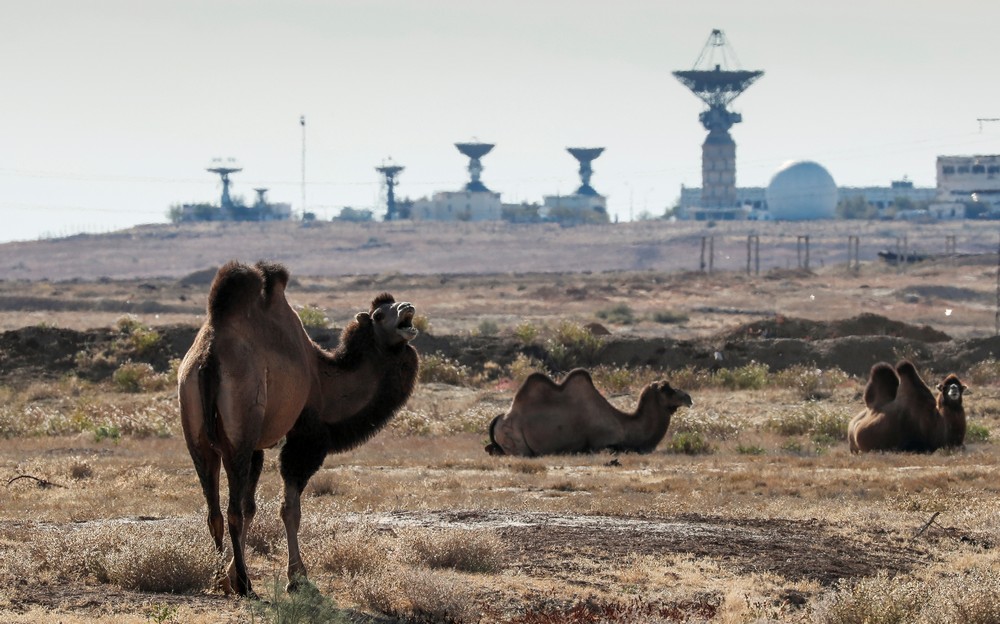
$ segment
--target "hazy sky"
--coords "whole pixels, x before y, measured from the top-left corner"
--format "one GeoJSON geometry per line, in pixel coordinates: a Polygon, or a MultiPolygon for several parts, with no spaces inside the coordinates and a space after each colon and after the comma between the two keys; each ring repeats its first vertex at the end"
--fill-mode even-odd
{"type": "Polygon", "coordinates": [[[892,1],[718,0],[707,2],[575,0],[357,0],[159,0],[10,0],[0,3],[0,216],[0,242],[165,221],[171,204],[219,200],[219,180],[204,171],[214,157],[235,158],[245,170],[233,176],[233,193],[252,200],[254,186],[270,187],[269,197],[301,211],[302,115],[306,116],[306,206],[325,219],[344,206],[375,207],[381,191],[375,167],[389,156],[404,167],[397,194],[413,197],[459,188],[467,178],[466,161],[452,145],[475,138],[498,145],[484,160],[483,181],[507,201],[541,201],[542,195],[571,192],[578,185],[577,166],[565,146],[603,146],[607,150],[594,164],[593,186],[608,197],[610,212],[623,220],[646,211],[657,214],[677,199],[681,185],[700,186],[700,151],[705,132],[697,118],[704,105],[670,74],[693,66],[713,27],[724,30],[744,69],[763,69],[767,73],[734,103],[745,120],[735,126],[738,186],[763,186],[785,160],[814,159],[826,167],[840,186],[885,185],[906,175],[919,186],[934,186],[936,155],[1000,153],[1000,121],[978,125],[977,118],[1000,117],[997,25],[1000,21],[1000,3],[981,0],[892,1]]]}

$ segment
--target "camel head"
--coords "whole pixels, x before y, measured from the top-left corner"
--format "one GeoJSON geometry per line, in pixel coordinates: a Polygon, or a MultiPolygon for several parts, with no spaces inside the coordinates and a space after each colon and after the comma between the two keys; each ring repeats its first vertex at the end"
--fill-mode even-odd
{"type": "Polygon", "coordinates": [[[963,396],[967,389],[967,385],[966,387],[955,374],[950,374],[937,388],[941,394],[941,399],[943,403],[958,407],[962,405],[963,396]]]}
{"type": "Polygon", "coordinates": [[[372,301],[370,311],[366,313],[360,313],[355,317],[358,322],[364,324],[370,322],[380,343],[387,346],[399,346],[408,342],[417,336],[419,332],[413,325],[413,318],[415,314],[415,308],[410,302],[396,302],[393,296],[388,293],[382,293],[372,301]]]}
{"type": "Polygon", "coordinates": [[[668,381],[660,381],[649,384],[643,394],[651,394],[658,406],[662,409],[670,411],[672,413],[677,409],[684,406],[689,407],[693,406],[693,402],[689,394],[679,389],[672,388],[668,381]]]}

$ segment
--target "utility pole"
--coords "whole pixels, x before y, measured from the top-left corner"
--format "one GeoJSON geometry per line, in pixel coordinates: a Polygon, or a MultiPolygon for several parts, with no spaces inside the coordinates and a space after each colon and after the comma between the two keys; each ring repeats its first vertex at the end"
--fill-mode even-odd
{"type": "Polygon", "coordinates": [[[1000,122],[1000,118],[976,118],[979,125],[979,132],[982,133],[983,129],[984,122],[1000,122]]]}
{"type": "Polygon", "coordinates": [[[306,124],[304,115],[300,115],[300,121],[302,136],[301,174],[302,214],[304,218],[307,211],[306,200],[306,124]]]}

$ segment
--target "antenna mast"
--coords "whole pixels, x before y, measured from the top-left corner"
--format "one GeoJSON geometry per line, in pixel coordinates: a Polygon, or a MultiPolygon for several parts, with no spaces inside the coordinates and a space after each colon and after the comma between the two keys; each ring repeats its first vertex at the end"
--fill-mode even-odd
{"type": "Polygon", "coordinates": [[[735,143],[728,131],[733,125],[742,121],[742,115],[727,108],[738,96],[763,75],[763,70],[751,71],[738,69],[738,61],[722,30],[715,29],[711,33],[692,70],[672,72],[674,76],[709,107],[699,115],[699,119],[709,133],[702,147],[702,195],[699,218],[734,219],[740,214],[740,208],[736,205],[735,164],[735,143]]]}

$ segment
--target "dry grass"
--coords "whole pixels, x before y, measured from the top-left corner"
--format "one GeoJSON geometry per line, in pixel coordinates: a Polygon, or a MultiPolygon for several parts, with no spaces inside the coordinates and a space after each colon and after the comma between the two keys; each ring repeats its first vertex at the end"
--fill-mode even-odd
{"type": "MultiPolygon", "coordinates": [[[[851,457],[843,439],[846,422],[858,409],[863,381],[838,371],[799,367],[778,372],[756,365],[712,373],[703,369],[655,370],[641,365],[594,368],[597,386],[621,409],[631,410],[643,385],[661,377],[692,394],[695,406],[679,410],[662,445],[650,455],[601,454],[528,459],[488,457],[483,451],[488,421],[506,409],[520,381],[547,366],[528,349],[503,366],[482,361],[473,367],[425,353],[423,378],[414,396],[384,432],[357,450],[328,457],[303,498],[302,552],[316,593],[284,596],[285,537],[278,513],[281,488],[275,451],[267,451],[248,559],[255,586],[271,602],[257,610],[212,592],[212,578],[220,566],[204,523],[204,502],[180,433],[170,371],[131,370],[135,392],[122,392],[124,381],[99,384],[72,378],[0,386],[0,476],[32,475],[55,485],[43,488],[26,478],[0,489],[0,620],[15,622],[272,622],[317,617],[335,621],[348,609],[391,616],[403,622],[591,623],[704,621],[859,622],[989,622],[998,609],[997,545],[1000,541],[1000,390],[992,357],[967,370],[970,440],[965,450],[927,455],[879,454],[851,457]],[[872,556],[874,564],[839,581],[807,576],[825,562],[789,571],[781,565],[817,554],[846,553],[843,565],[872,556]],[[650,520],[664,526],[629,533],[629,523],[650,520]],[[797,530],[800,542],[778,539],[797,530]],[[916,535],[934,512],[937,521],[916,535]]],[[[560,367],[596,348],[576,330],[602,310],[631,310],[633,322],[614,331],[676,338],[705,336],[755,317],[702,310],[727,301],[762,301],[791,315],[813,318],[852,316],[859,309],[926,323],[957,335],[981,335],[994,319],[975,299],[951,302],[927,295],[914,305],[893,294],[910,284],[951,280],[954,272],[931,267],[901,273],[867,265],[856,278],[831,267],[785,279],[646,273],[452,277],[395,275],[300,279],[295,295],[341,325],[378,290],[388,289],[417,303],[431,332],[511,335],[525,345],[558,345],[560,367]],[[685,323],[657,324],[654,314],[664,308],[689,316],[685,323]],[[953,315],[937,315],[946,302],[953,315]]],[[[108,296],[100,284],[34,283],[35,295],[85,300],[108,296]]],[[[164,284],[159,295],[192,306],[191,315],[164,314],[158,322],[195,322],[204,305],[204,292],[164,284]]],[[[144,325],[124,319],[121,349],[140,350],[157,341],[144,325]]],[[[963,269],[969,290],[992,293],[996,276],[974,267],[963,269]]],[[[117,314],[52,315],[56,323],[114,324],[117,314]]],[[[122,298],[135,296],[135,284],[110,284],[122,298]]]]}

